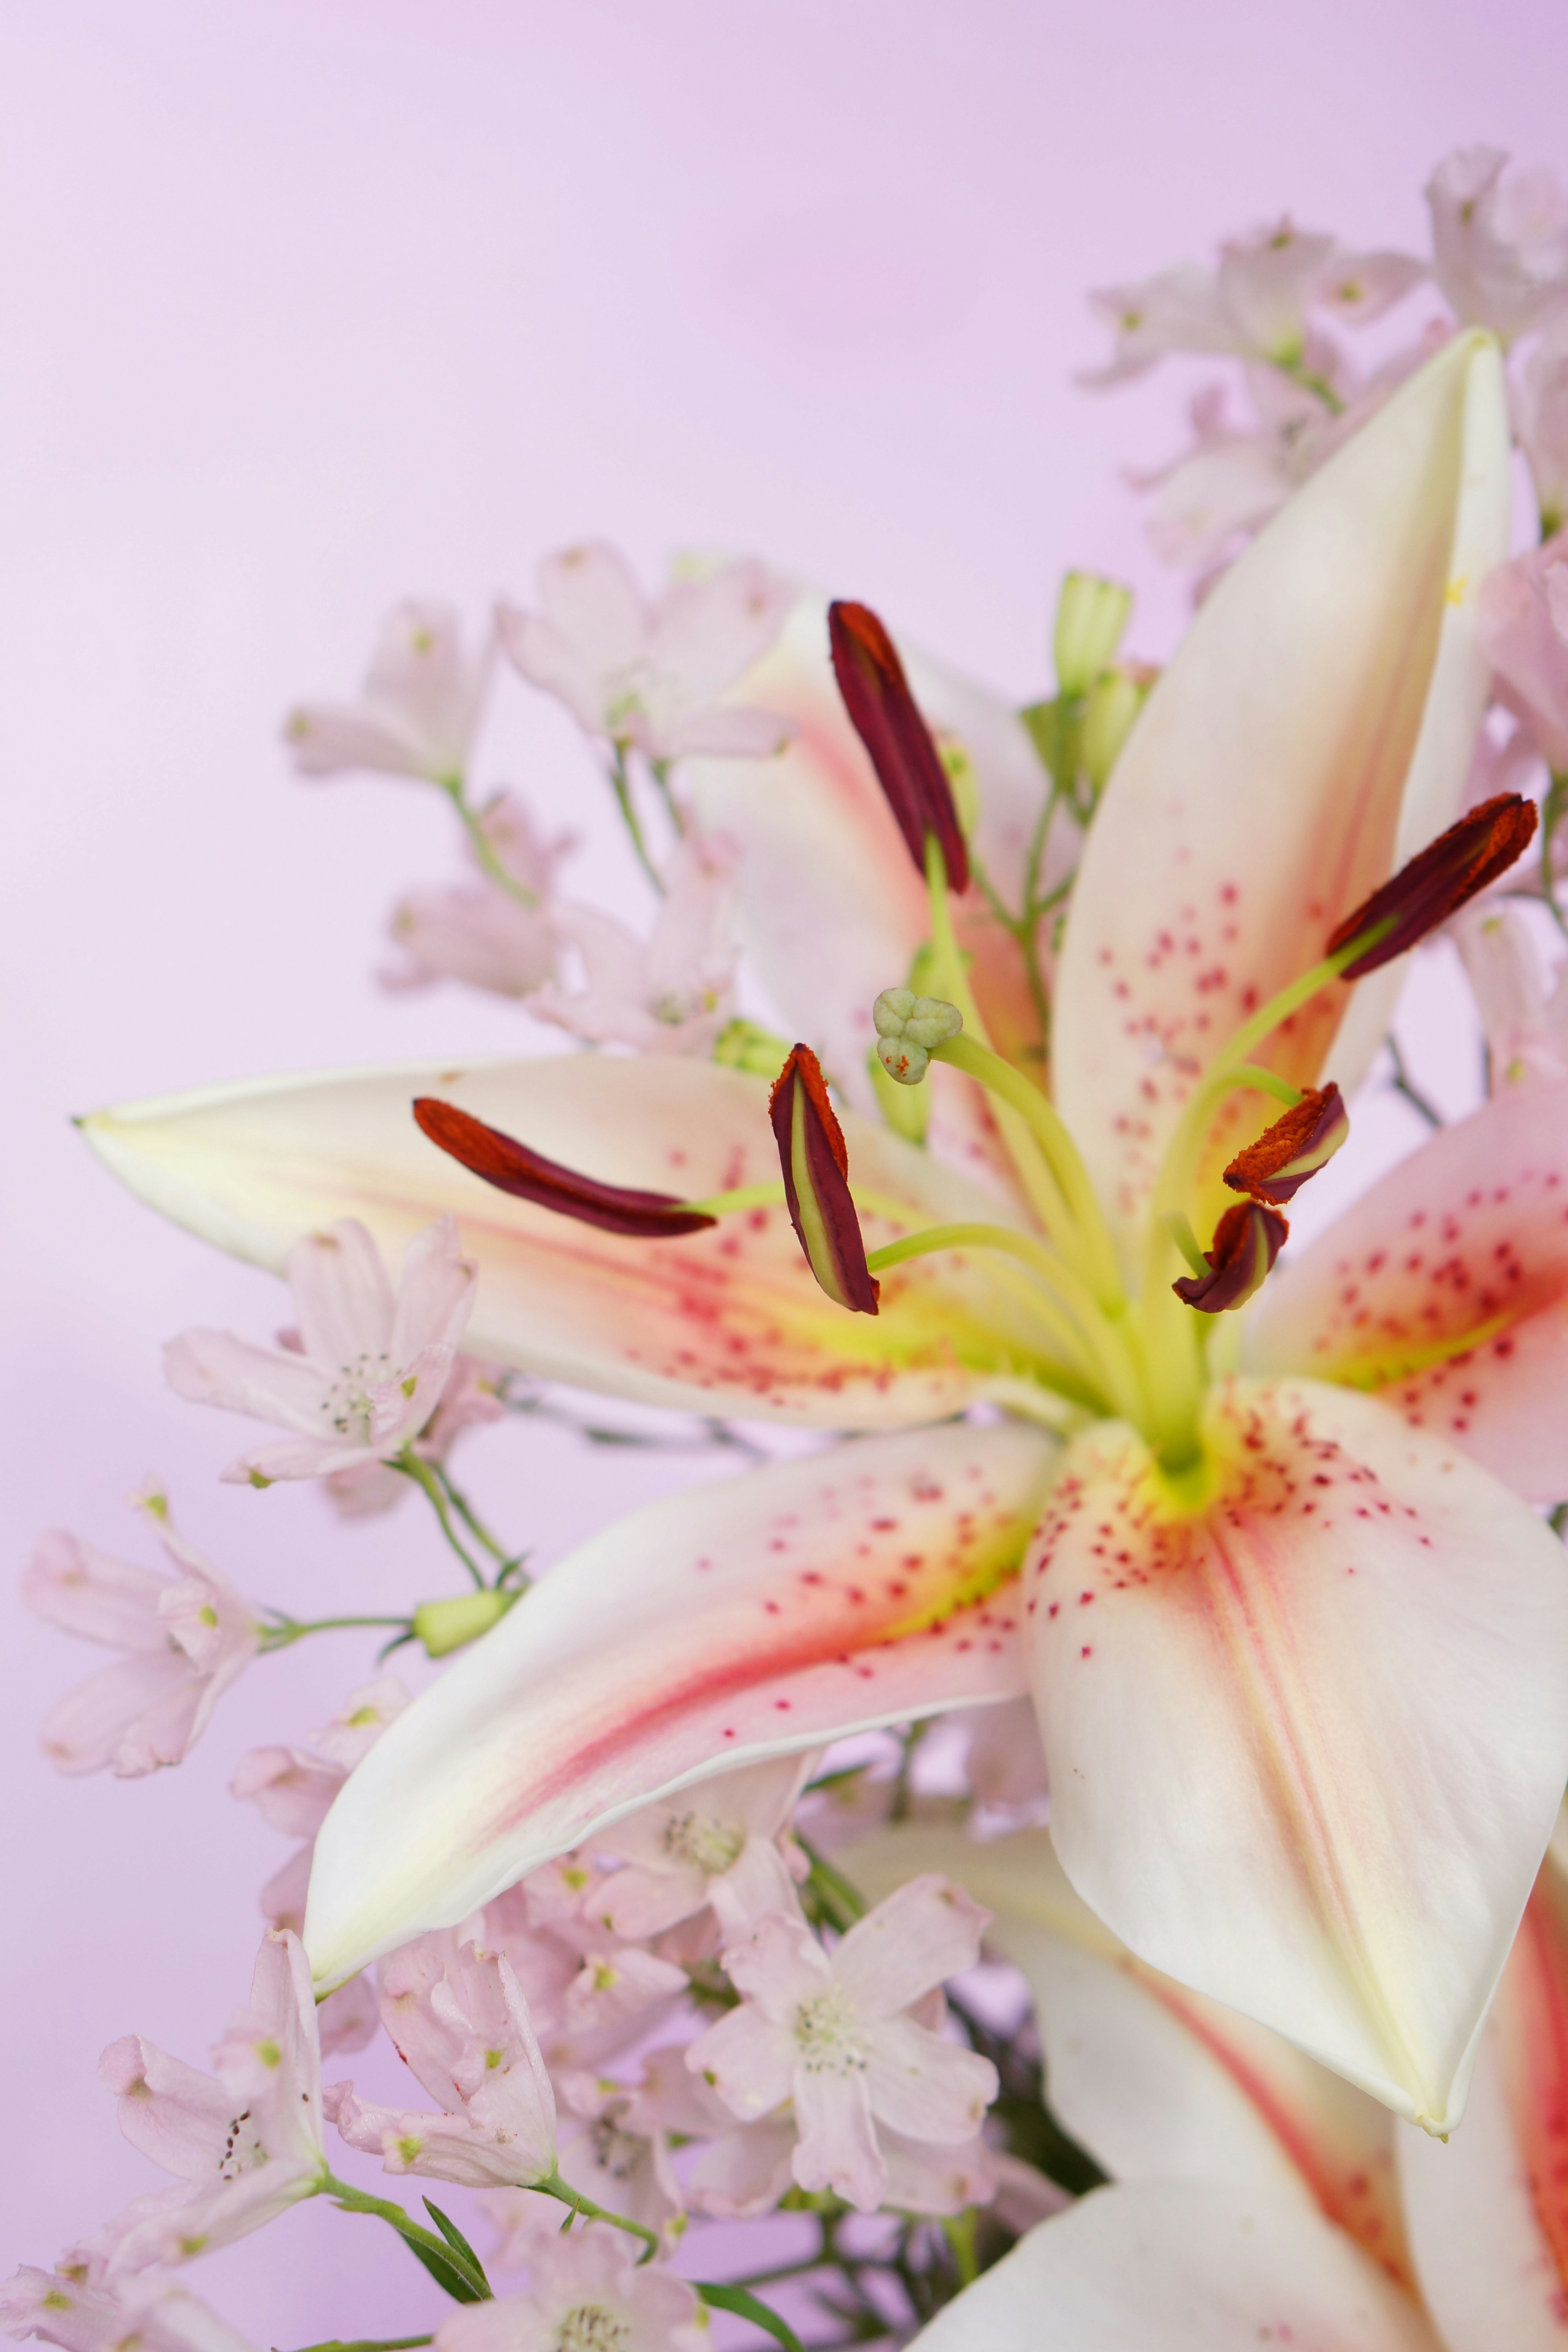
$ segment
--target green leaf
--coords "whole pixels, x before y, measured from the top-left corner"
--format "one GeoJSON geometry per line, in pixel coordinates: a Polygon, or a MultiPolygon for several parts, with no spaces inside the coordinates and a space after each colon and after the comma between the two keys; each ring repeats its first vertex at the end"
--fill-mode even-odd
{"type": "Polygon", "coordinates": [[[748,2289],[742,2286],[709,2282],[692,2282],[700,2297],[707,2305],[743,2317],[775,2338],[784,2348],[784,2352],[805,2352],[799,2339],[785,2321],[748,2289]]]}
{"type": "Polygon", "coordinates": [[[411,2231],[399,2232],[406,2245],[445,2292],[460,2303],[474,2303],[489,2298],[488,2287],[480,2285],[459,2258],[426,2232],[416,2237],[411,2231]]]}
{"type": "Polygon", "coordinates": [[[490,2292],[482,2263],[467,2239],[447,2214],[426,2197],[423,2200],[426,2209],[450,2246],[470,2264],[479,2282],[490,2292]]]}

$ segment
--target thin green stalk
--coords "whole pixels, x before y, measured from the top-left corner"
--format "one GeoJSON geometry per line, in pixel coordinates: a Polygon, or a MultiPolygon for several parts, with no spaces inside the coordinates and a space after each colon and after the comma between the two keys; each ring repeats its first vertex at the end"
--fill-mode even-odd
{"type": "Polygon", "coordinates": [[[1391,1032],[1385,1041],[1393,1066],[1392,1088],[1409,1104],[1428,1125],[1435,1129],[1444,1125],[1442,1115],[1410,1078],[1401,1049],[1391,1032]]]}
{"type": "Polygon", "coordinates": [[[536,894],[510,875],[500,859],[484,829],[482,817],[467,798],[465,780],[460,776],[441,780],[447,791],[475,855],[486,877],[518,904],[530,910],[536,910],[539,903],[536,894]]]}
{"type": "Polygon", "coordinates": [[[686,828],[679,805],[674,797],[669,782],[670,761],[649,759],[648,767],[661,797],[670,823],[678,837],[684,837],[686,828]]]}
{"type": "Polygon", "coordinates": [[[435,2339],[427,2334],[395,2339],[329,2339],[320,2344],[301,2348],[301,2352],[413,2352],[413,2348],[430,2345],[435,2339]]]}
{"type": "Polygon", "coordinates": [[[487,1589],[487,1580],[481,1568],[472,1558],[458,1537],[453,1525],[442,1487],[433,1470],[409,1445],[405,1445],[390,1465],[410,1477],[423,1488],[430,1501],[447,1543],[467,1570],[476,1586],[482,1590],[487,1589]]]}
{"type": "Polygon", "coordinates": [[[1108,1346],[1112,1329],[1083,1280],[1038,1237],[1010,1227],[967,1222],[933,1226],[904,1236],[868,1254],[867,1266],[874,1276],[912,1258],[963,1248],[985,1249],[1010,1256],[1026,1265],[1054,1297],[1030,1298],[1031,1310],[1076,1361],[1077,1370],[1038,1359],[1040,1377],[1052,1382],[1064,1371],[1072,1375],[1072,1387],[1062,1390],[1079,1403],[1102,1404],[1108,1397],[1120,1400],[1118,1410],[1127,1410],[1125,1370],[1108,1346]]]}
{"type": "Polygon", "coordinates": [[[613,745],[609,780],[635,852],[647,877],[658,895],[664,896],[664,886],[649,854],[636,811],[625,756],[626,747],[617,741],[613,745]]]}
{"type": "Polygon", "coordinates": [[[433,1468],[449,1504],[476,1539],[498,1564],[501,1579],[515,1584],[517,1580],[516,1573],[527,1554],[510,1554],[479,1518],[464,1494],[458,1490],[443,1465],[434,1464],[433,1468]]]}
{"type": "Polygon", "coordinates": [[[587,2220],[603,2221],[641,2239],[647,2250],[639,2261],[646,2262],[659,2251],[660,2241],[657,2232],[626,2217],[599,2206],[566,2182],[557,2170],[531,2185],[537,2192],[548,2195],[574,2209],[564,2226],[569,2228],[573,2219],[579,2215],[587,2220]]]}
{"type": "Polygon", "coordinates": [[[1568,776],[1552,772],[1542,808],[1540,856],[1542,894],[1559,930],[1568,937],[1568,921],[1558,903],[1555,892],[1552,856],[1554,836],[1568,803],[1568,776]]]}
{"type": "Polygon", "coordinates": [[[275,1622],[264,1631],[259,1646],[260,1654],[265,1654],[282,1650],[308,1634],[328,1630],[393,1627],[408,1630],[411,1622],[407,1616],[348,1615],[312,1621],[296,1621],[283,1612],[271,1612],[275,1622]]]}

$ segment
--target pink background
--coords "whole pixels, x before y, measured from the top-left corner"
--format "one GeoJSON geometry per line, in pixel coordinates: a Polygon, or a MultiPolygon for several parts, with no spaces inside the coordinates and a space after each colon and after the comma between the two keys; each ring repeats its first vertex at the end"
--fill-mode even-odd
{"type": "MultiPolygon", "coordinates": [[[[401,887],[455,870],[455,846],[434,795],[366,781],[310,790],[289,780],[275,734],[292,696],[352,686],[384,605],[411,589],[481,604],[565,539],[612,533],[649,574],[682,542],[753,549],[882,605],[899,625],[1023,697],[1042,689],[1047,609],[1060,569],[1085,562],[1149,584],[1133,642],[1163,652],[1184,609],[1180,584],[1152,575],[1117,467],[1169,454],[1182,438],[1176,379],[1094,400],[1070,381],[1101,350],[1080,289],[1175,260],[1282,208],[1353,240],[1425,246],[1420,185],[1444,149],[1479,137],[1557,161],[1564,39],[1558,8],[1436,0],[1101,0],[1094,7],[922,0],[11,0],[0,37],[0,752],[5,794],[8,1441],[9,1562],[52,1522],[148,1557],[121,1499],[149,1467],[169,1480],[185,1528],[247,1591],[309,1614],[448,1589],[434,1535],[413,1513],[341,1536],[316,1494],[217,1486],[246,1432],[166,1392],[157,1343],[198,1320],[267,1334],[280,1316],[277,1287],[160,1224],[114,1187],[71,1135],[66,1115],[119,1097],[289,1067],[505,1049],[531,1026],[505,1005],[450,991],[389,1000],[374,984],[381,922],[401,887]]],[[[251,1672],[186,1768],[148,1782],[58,1781],[35,1748],[42,1706],[95,1660],[5,1602],[5,2252],[42,2262],[154,2178],[120,2139],[93,2065],[104,2042],[133,2027],[198,2062],[247,1984],[258,1887],[287,1849],[226,1786],[246,1748],[319,1724],[364,1667],[357,1638],[334,1636],[251,1672]]],[[[309,2208],[191,2276],[260,2346],[404,2331],[440,2303],[378,2227],[309,2208]]],[[[548,1559],[655,1483],[637,1458],[590,1456],[512,1428],[475,1442],[467,1474],[503,1529],[548,1559]]],[[[629,892],[591,771],[566,723],[509,686],[482,765],[605,845],[596,896],[629,892]]],[[[1473,1086],[1473,1046],[1440,967],[1418,1043],[1432,1083],[1457,1103],[1473,1086]]],[[[1386,1110],[1367,1129],[1391,1151],[1411,1136],[1386,1110]]]]}

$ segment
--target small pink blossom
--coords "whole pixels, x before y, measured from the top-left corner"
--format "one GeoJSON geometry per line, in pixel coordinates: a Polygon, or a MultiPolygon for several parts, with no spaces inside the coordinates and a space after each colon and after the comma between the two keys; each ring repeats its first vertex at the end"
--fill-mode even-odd
{"type": "Polygon", "coordinates": [[[477,656],[466,651],[458,616],[451,606],[432,599],[409,599],[389,614],[358,701],[303,704],[290,712],[283,730],[299,773],[314,778],[362,769],[458,785],[464,777],[493,667],[494,638],[489,631],[477,656]]]}
{"type": "Polygon", "coordinates": [[[0,2326],[16,2341],[32,2336],[72,2352],[251,2352],[245,2340],[197,2298],[177,2284],[163,2279],[127,2277],[110,2284],[26,2266],[0,2286],[0,2326]]]}
{"type": "Polygon", "coordinates": [[[635,1941],[622,1939],[605,1925],[603,1911],[612,1875],[590,1857],[570,1853],[531,1874],[484,1909],[486,1945],[506,1954],[526,1991],[539,2037],[552,2067],[598,2066],[632,2039],[650,2032],[687,1992],[686,1968],[635,1941]]]}
{"type": "Polygon", "coordinates": [[[1509,157],[1503,150],[1477,146],[1453,152],[1440,163],[1425,193],[1431,211],[1436,275],[1439,287],[1462,322],[1489,327],[1510,339],[1531,330],[1568,302],[1568,194],[1552,172],[1540,166],[1504,176],[1509,157]]]}
{"type": "Polygon", "coordinates": [[[971,1791],[980,1807],[1014,1813],[1039,1811],[1048,1790],[1046,1759],[1036,1711],[1030,1700],[1020,1699],[973,1709],[961,1718],[971,1727],[964,1767],[971,1791]]]}
{"type": "Polygon", "coordinates": [[[574,992],[549,982],[530,999],[530,1012],[596,1043],[619,1043],[644,1053],[707,1055],[733,1009],[733,983],[740,951],[735,929],[737,851],[728,838],[688,836],[678,844],[665,868],[666,889],[646,943],[613,917],[595,909],[563,905],[554,916],[559,937],[577,950],[584,971],[584,985],[574,992]]]}
{"type": "Polygon", "coordinates": [[[1535,345],[1512,389],[1511,403],[1516,432],[1530,466],[1541,513],[1542,537],[1550,539],[1568,522],[1568,316],[1555,320],[1535,345]]]}
{"type": "MultiPolygon", "coordinates": [[[[525,804],[513,794],[500,794],[479,817],[480,829],[499,866],[537,903],[523,904],[480,867],[476,878],[452,887],[411,892],[400,901],[391,919],[390,935],[403,953],[402,963],[382,970],[382,984],[395,991],[417,990],[447,978],[509,998],[524,998],[553,975],[558,940],[548,908],[556,866],[573,842],[568,835],[545,843],[525,804]]],[[[478,863],[471,842],[468,853],[478,863]]]]}
{"type": "Polygon", "coordinates": [[[597,1850],[621,1858],[626,1865],[605,1881],[597,1915],[615,1934],[630,1938],[652,1936],[711,1905],[727,1941],[742,1941],[767,1913],[795,1908],[794,1874],[779,1845],[809,1765],[810,1758],[787,1758],[722,1775],[627,1816],[595,1837],[597,1850]]]}
{"type": "Polygon", "coordinates": [[[184,1398],[275,1422],[295,1433],[289,1444],[262,1448],[242,1456],[223,1474],[227,1481],[264,1486],[277,1479],[304,1478],[388,1460],[425,1430],[442,1400],[475,1292],[475,1270],[460,1256],[456,1223],[448,1214],[416,1235],[407,1247],[402,1287],[395,1296],[374,1243],[363,1223],[349,1218],[299,1242],[289,1255],[288,1272],[303,1342],[302,1352],[261,1348],[230,1334],[197,1328],[177,1337],[164,1350],[170,1385],[184,1398]]]}
{"type": "Polygon", "coordinates": [[[177,1574],[174,1578],[121,1561],[71,1535],[58,1530],[44,1537],[23,1579],[23,1598],[35,1613],[65,1631],[128,1653],[56,1704],[45,1719],[41,1735],[44,1749],[61,1771],[76,1774],[111,1767],[119,1777],[138,1777],[181,1761],[202,1734],[218,1699],[257,1653],[262,1630],[255,1613],[227,1582],[177,1533],[163,1490],[151,1482],[136,1500],[155,1528],[177,1574]]]}
{"type": "Polygon", "coordinates": [[[1489,897],[1463,910],[1450,926],[1474,993],[1487,1042],[1490,1090],[1493,1095],[1528,1081],[1568,1077],[1568,991],[1562,986],[1561,967],[1549,991],[1530,927],[1518,908],[1489,897]]]}
{"type": "Polygon", "coordinates": [[[531,2256],[529,2290],[464,2306],[444,2321],[436,2336],[437,2352],[703,2352],[708,2333],[695,2291],[656,2262],[638,2265],[638,2245],[625,2233],[601,2222],[578,2231],[541,2236],[531,2256]]]}
{"type": "Polygon", "coordinates": [[[124,2137],[184,2185],[138,2198],[80,2251],[94,2273],[113,2279],[156,2263],[177,2263],[244,2237],[323,2186],[325,2179],[316,2013],[309,1966],[295,1936],[273,1932],[262,1942],[248,2008],[237,2011],[215,2053],[216,2076],[205,2075],[134,2034],[110,2044],[100,2060],[100,2078],[117,2095],[124,2137]]]}
{"type": "Polygon", "coordinates": [[[521,1989],[506,1958],[468,1941],[452,1953],[449,1937],[429,1937],[386,1960],[382,1969],[382,2016],[399,2053],[443,2112],[406,2111],[360,2102],[349,2082],[331,2086],[326,2110],[348,2145],[380,2156],[391,2173],[417,2173],[473,2187],[525,2186],[549,2177],[556,2166],[556,2113],[553,2094],[521,1989]]]}
{"type": "MultiPolygon", "coordinates": [[[[505,1418],[506,1410],[499,1391],[503,1374],[500,1367],[460,1352],[455,1358],[436,1411],[410,1449],[424,1462],[444,1467],[458,1440],[470,1430],[505,1418]]],[[[384,1463],[373,1462],[328,1474],[324,1489],[335,1507],[347,1518],[369,1517],[394,1507],[411,1492],[411,1481],[384,1463]]]]}
{"type": "Polygon", "coordinates": [[[889,2126],[907,2139],[953,2148],[972,2141],[998,2087],[991,2063],[945,2039],[908,2012],[936,1987],[975,1962],[987,1916],[960,1889],[931,1874],[909,1882],[851,1928],[830,1956],[800,1919],[766,1918],[748,1943],[725,1953],[724,1965],[743,2000],[692,2043],[687,2063],[706,2075],[725,2103],[742,2119],[761,2118],[792,2100],[798,2136],[792,2166],[797,2184],[807,2190],[831,2189],[862,2210],[876,2210],[889,2195],[889,2168],[876,2126],[889,2126]]]}
{"type": "Polygon", "coordinates": [[[586,731],[660,763],[694,753],[771,756],[794,735],[793,722],[782,715],[728,704],[722,697],[772,647],[794,598],[794,591],[754,562],[734,562],[702,578],[679,581],[653,599],[645,598],[620,554],[603,543],[587,543],[552,556],[540,567],[540,613],[503,605],[498,618],[502,644],[526,678],[565,702],[586,731]]]}
{"type": "Polygon", "coordinates": [[[1554,773],[1568,772],[1568,531],[1492,571],[1482,583],[1478,599],[1481,646],[1496,671],[1500,698],[1525,722],[1554,773]]]}
{"type": "MultiPolygon", "coordinates": [[[[301,1934],[315,1836],[349,1772],[384,1728],[409,1704],[409,1693],[398,1678],[387,1675],[352,1693],[331,1722],[310,1735],[311,1748],[275,1746],[254,1749],[242,1759],[230,1787],[237,1799],[256,1802],[268,1825],[304,1842],[262,1889],[259,1906],[271,1926],[301,1934]]],[[[364,2048],[376,2034],[380,2021],[374,1972],[367,1969],[333,1991],[317,2011],[323,2055],[364,2048]]]]}

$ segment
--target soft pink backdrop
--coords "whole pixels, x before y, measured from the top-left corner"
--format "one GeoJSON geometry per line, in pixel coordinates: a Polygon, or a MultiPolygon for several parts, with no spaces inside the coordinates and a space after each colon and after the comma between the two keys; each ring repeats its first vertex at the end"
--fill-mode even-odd
{"type": "MultiPolygon", "coordinates": [[[[121,1498],[150,1466],[170,1481],[186,1528],[248,1591],[304,1612],[446,1588],[433,1538],[415,1516],[339,1537],[315,1494],[219,1487],[242,1432],[165,1392],[157,1342],[191,1321],[272,1328],[277,1288],[156,1223],[89,1160],[66,1116],[112,1098],[278,1068],[504,1048],[529,1028],[504,1006],[452,992],[389,1001],[373,984],[380,924],[400,886],[454,866],[444,812],[412,787],[290,782],[275,736],[290,697],[353,683],[384,604],[413,588],[481,602],[566,538],[610,532],[650,572],[682,541],[756,549],[882,605],[900,625],[1020,695],[1040,690],[1050,583],[1073,561],[1124,572],[1149,586],[1135,643],[1167,647],[1184,595],[1151,572],[1118,466],[1171,450],[1181,435],[1174,381],[1095,401],[1069,380],[1100,349],[1080,289],[1205,251],[1217,235],[1281,210],[1365,243],[1422,241],[1421,184],[1437,154],[1475,137],[1558,161],[1564,35],[1557,6],[1437,0],[1120,0],[1048,8],[1032,0],[11,0],[0,38],[0,759],[5,803],[7,1475],[7,1575],[48,1523],[142,1551],[121,1498]]],[[[245,1748],[321,1722],[363,1663],[346,1635],[254,1670],[186,1769],[140,1784],[58,1781],[34,1745],[42,1706],[93,1659],[5,1602],[5,2255],[42,2261],[153,2178],[120,2139],[93,2065],[105,2041],[135,2027],[198,2061],[247,1983],[258,1886],[286,1850],[225,1788],[245,1748]]],[[[403,2331],[440,2301],[378,2227],[310,2208],[192,2276],[260,2345],[403,2331]]],[[[467,1463],[496,1519],[547,1559],[648,1487],[641,1463],[559,1450],[515,1429],[481,1437],[467,1463]]],[[[607,891],[626,880],[570,728],[510,690],[484,765],[604,842],[607,891]]],[[[1472,1044],[1440,970],[1419,1042],[1433,1083],[1458,1102],[1473,1086],[1472,1044]]]]}

